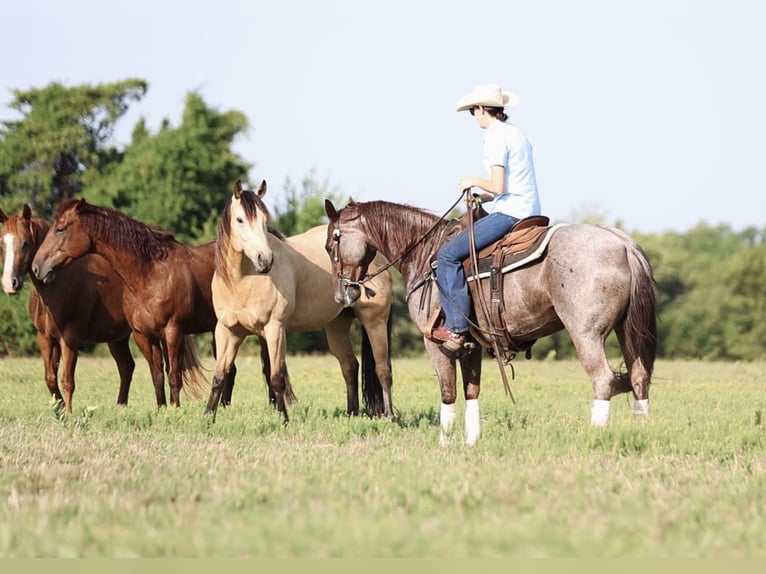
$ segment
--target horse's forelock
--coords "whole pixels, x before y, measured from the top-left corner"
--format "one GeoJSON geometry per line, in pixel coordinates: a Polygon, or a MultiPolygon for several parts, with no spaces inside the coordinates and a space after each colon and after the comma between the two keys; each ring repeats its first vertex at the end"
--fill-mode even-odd
{"type": "Polygon", "coordinates": [[[249,221],[251,221],[256,218],[259,211],[264,213],[267,223],[271,218],[270,213],[266,205],[261,198],[253,190],[248,190],[243,192],[240,197],[240,201],[243,207],[245,214],[249,221]]]}

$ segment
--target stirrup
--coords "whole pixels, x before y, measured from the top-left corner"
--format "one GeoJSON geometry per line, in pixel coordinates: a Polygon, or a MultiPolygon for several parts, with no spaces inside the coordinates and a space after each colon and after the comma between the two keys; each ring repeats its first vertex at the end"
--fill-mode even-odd
{"type": "Polygon", "coordinates": [[[465,334],[460,334],[458,337],[452,334],[447,341],[446,341],[439,346],[439,350],[448,357],[454,359],[458,359],[470,353],[475,348],[475,344],[472,342],[467,342],[465,334]]]}

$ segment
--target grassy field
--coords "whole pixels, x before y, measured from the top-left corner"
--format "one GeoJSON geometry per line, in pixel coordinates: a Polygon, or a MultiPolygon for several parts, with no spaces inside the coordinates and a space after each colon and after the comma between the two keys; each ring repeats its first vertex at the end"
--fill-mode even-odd
{"type": "MultiPolygon", "coordinates": [[[[504,395],[495,363],[487,361],[481,399],[483,438],[472,449],[457,441],[444,449],[438,445],[439,398],[436,380],[426,359],[394,360],[396,422],[345,417],[345,393],[335,361],[328,357],[290,357],[289,368],[299,402],[290,408],[291,422],[285,428],[268,404],[257,360],[241,357],[232,407],[220,411],[215,424],[202,414],[205,402],[182,398],[182,408],[157,411],[146,365],[138,362],[129,408],[116,407],[117,371],[110,358],[82,358],[78,368],[79,383],[71,417],[60,414],[49,402],[39,359],[0,359],[0,557],[78,556],[110,557],[766,557],[766,435],[763,418],[766,402],[766,364],[658,362],[652,393],[652,418],[646,422],[632,420],[630,403],[622,396],[613,400],[611,426],[600,430],[589,427],[590,387],[578,362],[516,361],[515,405],[504,395]]],[[[457,404],[461,423],[463,400],[457,404]]]]}

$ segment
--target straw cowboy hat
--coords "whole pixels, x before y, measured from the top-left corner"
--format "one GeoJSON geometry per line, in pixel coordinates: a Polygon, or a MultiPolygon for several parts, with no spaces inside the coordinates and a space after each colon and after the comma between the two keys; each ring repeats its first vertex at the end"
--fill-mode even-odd
{"type": "Polygon", "coordinates": [[[519,103],[519,99],[517,95],[509,92],[503,92],[500,86],[496,85],[479,85],[474,87],[472,92],[460,98],[457,104],[457,112],[465,111],[475,106],[496,107],[516,107],[519,103]]]}

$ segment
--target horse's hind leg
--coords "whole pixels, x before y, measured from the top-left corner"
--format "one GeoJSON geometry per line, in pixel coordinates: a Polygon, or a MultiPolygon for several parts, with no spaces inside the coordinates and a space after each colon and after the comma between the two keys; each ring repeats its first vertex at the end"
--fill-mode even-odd
{"type": "Polygon", "coordinates": [[[330,353],[338,360],[346,386],[347,396],[347,414],[353,416],[359,415],[358,381],[359,363],[353,352],[350,336],[350,330],[353,319],[353,315],[342,313],[324,327],[330,353]]]}
{"type": "Polygon", "coordinates": [[[274,322],[265,325],[263,335],[267,343],[271,373],[268,383],[273,394],[277,411],[282,413],[285,425],[289,421],[286,405],[294,400],[294,397],[287,372],[285,359],[286,353],[286,333],[282,323],[274,322]]]}
{"type": "Polygon", "coordinates": [[[594,398],[591,410],[591,424],[595,426],[604,426],[608,423],[610,412],[610,400],[613,393],[614,374],[607,360],[604,346],[605,336],[594,334],[583,333],[577,334],[570,331],[570,335],[575,346],[580,361],[593,386],[594,398]]]}
{"type": "Polygon", "coordinates": [[[624,384],[624,388],[620,388],[619,391],[632,391],[634,395],[634,399],[633,414],[638,417],[648,417],[650,413],[650,406],[648,393],[650,381],[650,375],[646,367],[640,358],[633,355],[627,342],[625,333],[622,325],[615,326],[615,331],[620,345],[628,375],[627,379],[624,384]]]}
{"type": "Polygon", "coordinates": [[[392,397],[392,373],[390,355],[390,314],[388,318],[371,321],[363,316],[359,317],[366,335],[366,341],[363,333],[362,346],[362,356],[363,392],[367,403],[373,403],[382,401],[382,413],[379,406],[375,415],[383,415],[393,420],[394,416],[392,397]],[[370,372],[369,364],[374,359],[374,378],[370,372]]]}
{"type": "Polygon", "coordinates": [[[135,369],[135,362],[130,351],[129,340],[129,336],[116,341],[108,342],[108,346],[118,368],[120,379],[120,386],[117,400],[117,404],[125,406],[128,404],[128,397],[133,374],[135,369]]]}

